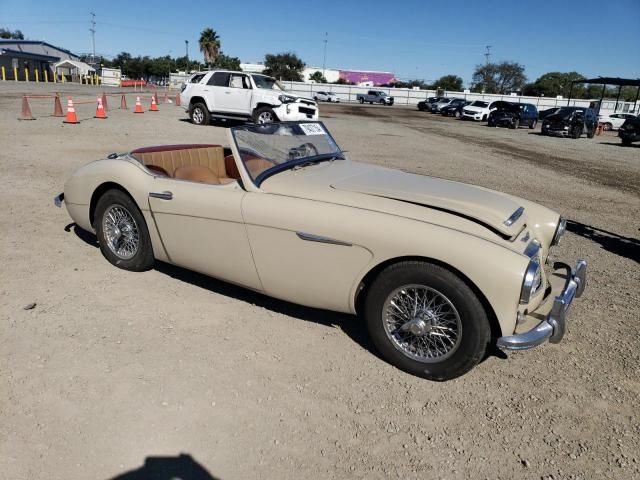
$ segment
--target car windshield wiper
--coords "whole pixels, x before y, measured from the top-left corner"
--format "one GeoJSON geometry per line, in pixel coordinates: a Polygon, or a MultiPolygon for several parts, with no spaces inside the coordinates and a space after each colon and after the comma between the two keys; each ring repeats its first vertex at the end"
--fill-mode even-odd
{"type": "Polygon", "coordinates": [[[339,159],[344,160],[343,152],[338,152],[334,154],[324,154],[311,157],[305,159],[301,159],[299,162],[295,162],[291,169],[296,170],[326,161],[333,161],[339,159]]]}

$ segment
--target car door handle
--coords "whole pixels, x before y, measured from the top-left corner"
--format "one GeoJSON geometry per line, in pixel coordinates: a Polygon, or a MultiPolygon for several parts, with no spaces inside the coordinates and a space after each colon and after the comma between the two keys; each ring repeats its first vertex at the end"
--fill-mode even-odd
{"type": "Polygon", "coordinates": [[[166,200],[172,200],[173,196],[172,192],[168,191],[164,191],[162,192],[150,192],[148,197],[155,198],[166,200]]]}

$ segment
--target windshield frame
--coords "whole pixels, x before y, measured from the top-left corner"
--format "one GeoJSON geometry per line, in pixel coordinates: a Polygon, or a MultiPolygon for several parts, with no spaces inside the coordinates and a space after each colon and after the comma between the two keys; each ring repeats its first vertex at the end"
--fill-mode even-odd
{"type": "MultiPolygon", "coordinates": [[[[235,149],[238,153],[238,157],[235,162],[239,162],[249,178],[258,189],[264,181],[273,176],[284,171],[291,170],[302,165],[334,160],[346,160],[345,151],[340,147],[322,121],[288,121],[265,125],[295,125],[313,123],[321,125],[329,139],[337,147],[337,151],[333,153],[327,153],[290,160],[277,164],[261,172],[254,178],[248,170],[242,157],[241,151],[247,150],[239,145],[235,134],[238,131],[250,131],[255,128],[263,128],[265,127],[252,124],[229,128],[234,143],[235,149]]],[[[254,151],[263,158],[260,152],[254,151]]]]}

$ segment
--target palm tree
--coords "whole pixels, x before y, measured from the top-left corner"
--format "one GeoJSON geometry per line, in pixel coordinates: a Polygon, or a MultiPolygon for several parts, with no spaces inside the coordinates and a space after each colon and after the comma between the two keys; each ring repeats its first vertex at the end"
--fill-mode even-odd
{"type": "Polygon", "coordinates": [[[221,46],[220,39],[216,31],[211,28],[206,28],[201,33],[199,41],[199,46],[200,50],[204,55],[205,62],[211,67],[215,61],[219,53],[220,47],[221,46]]]}

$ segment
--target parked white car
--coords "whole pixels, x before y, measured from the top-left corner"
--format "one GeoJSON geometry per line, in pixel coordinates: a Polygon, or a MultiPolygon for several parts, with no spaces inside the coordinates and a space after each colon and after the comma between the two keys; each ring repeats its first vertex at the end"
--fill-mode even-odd
{"type": "Polygon", "coordinates": [[[257,123],[267,123],[279,121],[317,120],[319,114],[317,104],[314,100],[300,97],[286,92],[276,79],[260,74],[250,74],[241,72],[224,70],[197,72],[187,80],[180,95],[181,104],[189,114],[193,123],[199,125],[207,125],[211,118],[226,118],[246,120],[250,119],[257,123]]]}
{"type": "Polygon", "coordinates": [[[491,111],[496,109],[495,102],[490,102],[477,100],[468,105],[463,108],[462,117],[464,119],[469,119],[477,121],[486,121],[491,111]]]}
{"type": "Polygon", "coordinates": [[[635,115],[626,113],[616,113],[612,114],[608,114],[598,115],[598,122],[603,124],[604,130],[618,130],[627,119],[631,118],[635,118],[635,115]]]}
{"type": "Polygon", "coordinates": [[[320,101],[339,103],[340,101],[339,97],[333,92],[332,92],[318,91],[320,92],[315,92],[314,96],[314,100],[318,102],[319,101],[320,101]]]}

